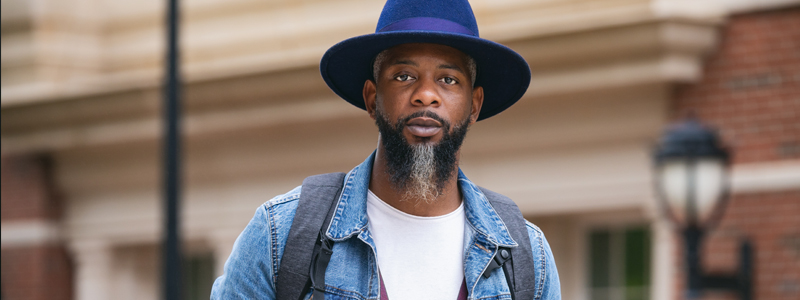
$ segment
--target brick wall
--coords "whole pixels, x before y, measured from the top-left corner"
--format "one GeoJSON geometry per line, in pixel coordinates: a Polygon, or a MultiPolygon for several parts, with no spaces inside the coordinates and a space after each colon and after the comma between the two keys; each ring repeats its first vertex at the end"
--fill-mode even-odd
{"type": "MultiPolygon", "coordinates": [[[[779,10],[749,13],[732,16],[721,30],[721,43],[718,50],[707,61],[703,79],[698,83],[681,87],[676,91],[673,111],[675,120],[691,111],[703,122],[719,129],[724,142],[732,148],[734,164],[786,161],[797,161],[800,157],[800,69],[800,7],[779,10]]],[[[703,257],[705,270],[711,272],[732,272],[738,269],[738,249],[740,240],[746,236],[753,241],[756,249],[754,291],[755,300],[800,300],[800,190],[733,195],[721,223],[706,239],[703,257]]],[[[679,299],[683,298],[684,278],[682,273],[683,261],[680,256],[676,283],[679,299]]],[[[702,299],[739,299],[734,295],[727,293],[709,293],[702,299]]],[[[682,254],[681,249],[676,249],[677,256],[682,254]]]]}
{"type": "MultiPolygon", "coordinates": [[[[42,240],[27,240],[23,243],[5,240],[1,248],[2,300],[43,300],[47,299],[68,300],[72,298],[72,264],[68,254],[61,241],[47,237],[42,240]]],[[[51,171],[47,158],[40,156],[4,156],[2,160],[0,189],[2,210],[1,221],[4,229],[8,229],[10,224],[57,223],[59,219],[59,202],[50,178],[51,171]]]]}
{"type": "Polygon", "coordinates": [[[707,246],[704,258],[706,270],[714,272],[735,271],[738,267],[738,256],[739,238],[749,237],[757,248],[755,260],[754,279],[756,299],[800,299],[800,190],[794,191],[737,195],[732,199],[735,205],[731,205],[721,223],[706,239],[707,246]]]}
{"type": "Polygon", "coordinates": [[[54,219],[59,217],[59,211],[57,197],[53,193],[54,189],[50,186],[52,182],[48,176],[50,167],[48,159],[43,156],[14,156],[2,158],[2,166],[0,173],[2,181],[0,208],[0,220],[5,221],[12,221],[36,219],[54,219]]]}
{"type": "Polygon", "coordinates": [[[787,159],[800,159],[800,81],[800,6],[789,9],[732,16],[721,32],[721,43],[716,53],[709,58],[700,83],[679,88],[676,94],[675,110],[677,117],[693,110],[701,120],[720,129],[724,140],[734,147],[734,163],[762,162],[787,159]]]}
{"type": "Polygon", "coordinates": [[[13,300],[17,299],[32,300],[67,300],[72,298],[72,265],[65,248],[59,245],[41,245],[37,246],[6,248],[2,249],[2,268],[3,300],[13,300]]]}

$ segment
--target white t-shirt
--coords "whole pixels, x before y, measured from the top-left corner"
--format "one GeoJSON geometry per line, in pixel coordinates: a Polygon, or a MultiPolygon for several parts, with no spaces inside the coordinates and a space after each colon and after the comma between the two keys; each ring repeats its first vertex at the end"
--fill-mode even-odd
{"type": "Polygon", "coordinates": [[[391,300],[422,299],[457,299],[464,276],[463,262],[464,236],[466,222],[463,203],[454,211],[445,215],[433,217],[423,217],[407,214],[387,204],[369,191],[367,199],[367,214],[369,222],[369,228],[376,246],[378,265],[388,295],[391,300]]]}

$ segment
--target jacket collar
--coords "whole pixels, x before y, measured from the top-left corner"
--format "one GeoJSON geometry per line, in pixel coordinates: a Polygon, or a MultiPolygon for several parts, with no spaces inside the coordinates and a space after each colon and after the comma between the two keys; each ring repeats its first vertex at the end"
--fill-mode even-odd
{"type": "MultiPolygon", "coordinates": [[[[327,236],[337,242],[348,239],[367,230],[368,222],[366,210],[366,200],[375,152],[373,152],[365,161],[350,171],[346,176],[341,194],[334,214],[326,232],[327,236]]],[[[458,175],[458,182],[464,198],[466,218],[476,233],[475,238],[498,246],[511,247],[516,247],[517,243],[512,239],[504,223],[493,208],[483,192],[466,177],[459,168],[458,175]]]]}

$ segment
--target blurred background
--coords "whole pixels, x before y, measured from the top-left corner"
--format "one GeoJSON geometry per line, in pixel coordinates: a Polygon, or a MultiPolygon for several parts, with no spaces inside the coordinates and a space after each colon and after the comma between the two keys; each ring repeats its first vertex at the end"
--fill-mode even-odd
{"type": "MultiPolygon", "coordinates": [[[[462,169],[474,182],[514,198],[527,218],[542,227],[555,253],[565,300],[670,300],[682,298],[684,285],[681,238],[659,214],[652,183],[652,149],[665,126],[692,111],[702,122],[716,127],[733,154],[731,199],[720,225],[709,235],[703,254],[707,270],[731,273],[738,268],[737,242],[747,236],[755,243],[755,299],[800,300],[800,0],[472,0],[482,37],[508,45],[526,58],[534,74],[525,98],[506,112],[473,126],[462,150],[462,169]]],[[[165,49],[165,2],[155,0],[2,0],[2,299],[157,299],[161,293],[160,243],[162,234],[161,141],[161,104],[165,49]]],[[[342,101],[325,86],[317,67],[324,50],[349,37],[373,32],[384,1],[362,0],[183,0],[181,38],[184,86],[184,189],[182,217],[184,298],[205,300],[237,237],[260,204],[300,184],[303,178],[316,173],[347,171],[365,159],[376,146],[377,131],[366,113],[342,101]]],[[[736,299],[735,294],[711,293],[707,299],[736,299]]]]}

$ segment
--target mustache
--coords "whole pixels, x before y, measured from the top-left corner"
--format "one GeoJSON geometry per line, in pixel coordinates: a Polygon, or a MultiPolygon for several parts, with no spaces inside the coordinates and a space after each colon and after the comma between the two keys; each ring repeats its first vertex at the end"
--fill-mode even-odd
{"type": "Polygon", "coordinates": [[[449,131],[451,126],[450,122],[447,121],[433,111],[426,110],[422,111],[418,111],[407,116],[399,118],[395,127],[398,129],[403,129],[408,122],[412,119],[421,117],[425,117],[430,118],[437,121],[442,124],[443,129],[449,131]]]}
{"type": "Polygon", "coordinates": [[[395,190],[403,195],[401,199],[414,199],[428,203],[435,200],[442,193],[447,182],[454,179],[454,175],[457,169],[458,159],[457,155],[470,125],[469,118],[455,124],[446,121],[433,111],[425,110],[418,111],[406,116],[397,117],[395,125],[380,108],[376,115],[375,122],[380,133],[380,141],[386,153],[386,171],[395,190]],[[403,134],[403,128],[412,118],[425,117],[438,121],[445,130],[441,140],[437,143],[427,143],[428,139],[424,139],[425,143],[416,143],[412,145],[403,134]]]}

